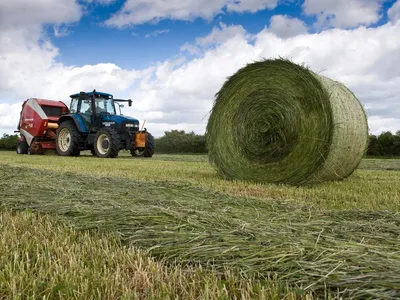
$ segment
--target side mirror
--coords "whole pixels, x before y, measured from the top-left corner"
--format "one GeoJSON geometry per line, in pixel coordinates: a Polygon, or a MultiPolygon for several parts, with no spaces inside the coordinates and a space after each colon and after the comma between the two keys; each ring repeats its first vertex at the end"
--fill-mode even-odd
{"type": "Polygon", "coordinates": [[[129,107],[133,106],[132,105],[132,100],[130,98],[128,101],[129,107]]]}

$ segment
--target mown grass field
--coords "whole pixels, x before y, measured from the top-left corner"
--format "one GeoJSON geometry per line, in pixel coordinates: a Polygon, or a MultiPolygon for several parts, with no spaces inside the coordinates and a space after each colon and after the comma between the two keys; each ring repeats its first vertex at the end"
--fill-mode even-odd
{"type": "Polygon", "coordinates": [[[261,299],[378,298],[395,299],[400,297],[400,160],[366,159],[351,177],[341,182],[328,183],[313,187],[294,187],[243,182],[224,181],[209,164],[206,155],[157,155],[151,159],[136,159],[123,155],[117,159],[101,159],[84,155],[75,159],[55,156],[19,156],[10,152],[0,152],[0,196],[2,202],[0,256],[2,260],[0,274],[0,298],[19,298],[34,297],[67,298],[228,299],[261,299]]]}

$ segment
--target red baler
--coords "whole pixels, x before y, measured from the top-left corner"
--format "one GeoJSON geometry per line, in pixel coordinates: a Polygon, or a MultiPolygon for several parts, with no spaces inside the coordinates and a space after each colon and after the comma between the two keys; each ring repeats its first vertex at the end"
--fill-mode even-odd
{"type": "Polygon", "coordinates": [[[39,154],[43,152],[44,149],[56,149],[55,139],[58,126],[57,122],[61,115],[68,112],[68,107],[63,102],[59,101],[38,99],[36,98],[30,98],[23,103],[19,121],[18,130],[20,133],[20,141],[18,145],[17,153],[22,154],[31,153],[35,153],[39,154]]]}

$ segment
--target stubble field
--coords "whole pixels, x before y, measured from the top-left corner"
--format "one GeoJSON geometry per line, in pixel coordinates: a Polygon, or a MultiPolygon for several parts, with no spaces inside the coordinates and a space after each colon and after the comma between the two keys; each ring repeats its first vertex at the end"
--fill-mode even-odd
{"type": "Polygon", "coordinates": [[[157,155],[150,159],[135,159],[123,154],[118,159],[101,159],[85,155],[75,158],[53,156],[19,156],[10,152],[0,152],[0,193],[2,208],[0,224],[2,232],[0,244],[0,298],[40,298],[115,299],[119,298],[176,299],[261,299],[378,298],[395,299],[400,296],[400,214],[400,160],[365,159],[355,173],[347,180],[311,187],[293,187],[281,185],[264,185],[223,180],[209,164],[206,155],[157,155]]]}

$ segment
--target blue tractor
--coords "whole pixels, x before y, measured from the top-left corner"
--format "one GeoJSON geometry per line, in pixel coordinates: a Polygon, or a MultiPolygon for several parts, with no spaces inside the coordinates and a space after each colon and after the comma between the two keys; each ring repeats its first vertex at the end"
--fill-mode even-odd
{"type": "Polygon", "coordinates": [[[58,155],[65,156],[78,156],[82,150],[90,150],[93,155],[104,158],[113,158],[117,157],[121,149],[130,150],[131,155],[135,157],[152,157],[155,149],[155,142],[153,136],[145,129],[140,131],[139,120],[121,115],[122,102],[126,102],[131,106],[133,100],[114,99],[112,95],[107,93],[98,92],[95,90],[92,92],[82,92],[71,95],[71,101],[69,113],[61,116],[58,121],[58,128],[56,134],[56,150],[58,155]]]}

